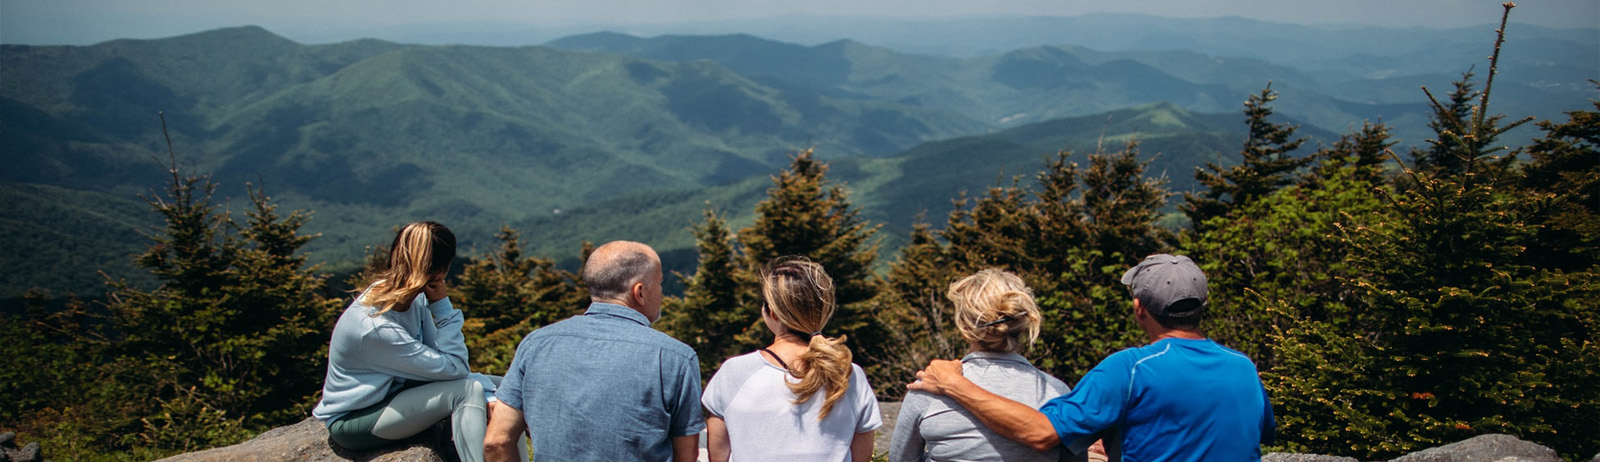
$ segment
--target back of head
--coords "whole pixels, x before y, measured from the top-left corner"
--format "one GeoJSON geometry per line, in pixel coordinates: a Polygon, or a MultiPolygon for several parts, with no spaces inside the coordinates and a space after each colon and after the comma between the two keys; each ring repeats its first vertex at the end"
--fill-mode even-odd
{"type": "Polygon", "coordinates": [[[1164,327],[1171,329],[1184,329],[1191,330],[1197,328],[1203,316],[1208,298],[1207,278],[1194,262],[1184,255],[1154,254],[1147,257],[1140,263],[1126,272],[1121,279],[1142,308],[1164,327]]]}
{"type": "Polygon", "coordinates": [[[1018,353],[1037,338],[1040,329],[1041,315],[1031,291],[1020,277],[1012,273],[991,268],[985,269],[951,284],[946,297],[955,305],[955,322],[963,337],[985,351],[1018,353]]]}
{"type": "Polygon", "coordinates": [[[456,253],[456,237],[447,227],[434,221],[412,222],[400,228],[391,244],[386,268],[368,275],[368,279],[375,281],[363,296],[363,302],[378,308],[381,313],[411,302],[433,276],[447,272],[456,253]]]}
{"type": "Polygon", "coordinates": [[[647,280],[660,265],[653,250],[645,244],[628,241],[611,241],[597,248],[591,253],[582,270],[582,278],[593,300],[626,301],[633,285],[647,280]]]}
{"type": "Polygon", "coordinates": [[[819,390],[825,390],[825,399],[818,419],[826,417],[837,402],[846,392],[851,371],[852,352],[844,345],[845,338],[830,339],[821,334],[836,309],[833,281],[820,265],[802,257],[785,257],[774,261],[762,270],[760,275],[763,303],[769,314],[792,333],[808,341],[808,348],[791,371],[801,381],[788,384],[795,396],[795,404],[803,403],[819,390]]]}

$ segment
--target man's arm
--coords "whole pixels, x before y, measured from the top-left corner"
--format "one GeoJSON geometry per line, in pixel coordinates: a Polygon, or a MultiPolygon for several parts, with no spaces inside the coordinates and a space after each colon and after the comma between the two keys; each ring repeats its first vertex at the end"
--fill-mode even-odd
{"type": "Polygon", "coordinates": [[[517,462],[521,457],[518,446],[521,435],[526,431],[526,424],[521,411],[498,401],[489,403],[489,421],[486,429],[484,445],[484,456],[486,462],[517,462]]]}
{"type": "Polygon", "coordinates": [[[673,448],[674,458],[674,462],[695,462],[698,458],[698,434],[674,437],[670,437],[673,448]]]}
{"type": "Polygon", "coordinates": [[[988,392],[965,378],[962,374],[962,366],[959,361],[935,360],[925,369],[916,374],[918,381],[908,385],[908,389],[947,396],[955,400],[996,433],[1041,452],[1062,444],[1051,422],[1044,414],[1029,406],[988,392]]]}

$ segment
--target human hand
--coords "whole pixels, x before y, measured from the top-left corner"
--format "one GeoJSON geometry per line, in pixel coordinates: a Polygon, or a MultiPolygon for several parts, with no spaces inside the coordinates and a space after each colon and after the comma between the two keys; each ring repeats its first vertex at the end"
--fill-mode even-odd
{"type": "Polygon", "coordinates": [[[447,297],[447,293],[444,273],[434,275],[430,276],[428,283],[422,289],[428,303],[431,304],[447,297]]]}
{"type": "Polygon", "coordinates": [[[916,373],[917,380],[907,386],[908,390],[919,391],[941,395],[947,395],[950,390],[965,383],[971,384],[962,374],[962,362],[953,360],[933,360],[928,367],[916,373]]]}

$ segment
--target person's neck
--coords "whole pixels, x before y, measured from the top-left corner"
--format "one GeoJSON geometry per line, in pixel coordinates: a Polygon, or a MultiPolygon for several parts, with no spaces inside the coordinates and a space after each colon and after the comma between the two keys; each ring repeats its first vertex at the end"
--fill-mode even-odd
{"type": "Polygon", "coordinates": [[[638,307],[632,306],[626,301],[622,300],[605,299],[597,298],[591,298],[591,303],[600,303],[616,305],[642,312],[638,307]]]}
{"type": "Polygon", "coordinates": [[[803,350],[809,348],[809,340],[791,332],[786,332],[781,334],[777,334],[769,348],[776,351],[780,348],[787,349],[796,349],[803,350]]]}
{"type": "Polygon", "coordinates": [[[1165,339],[1202,340],[1206,338],[1204,335],[1197,331],[1174,329],[1167,329],[1160,332],[1150,332],[1150,342],[1155,343],[1165,339]]]}

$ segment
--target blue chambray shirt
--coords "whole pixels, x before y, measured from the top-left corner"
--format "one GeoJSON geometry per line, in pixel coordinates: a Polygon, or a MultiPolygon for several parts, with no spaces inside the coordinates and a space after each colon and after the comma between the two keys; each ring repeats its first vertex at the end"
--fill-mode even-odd
{"type": "Polygon", "coordinates": [[[670,437],[696,435],[704,429],[699,368],[696,353],[688,346],[652,328],[647,317],[626,306],[593,302],[586,313],[540,328],[523,338],[497,395],[504,403],[520,410],[530,431],[536,457],[540,460],[573,461],[669,461],[672,457],[670,437]]]}

